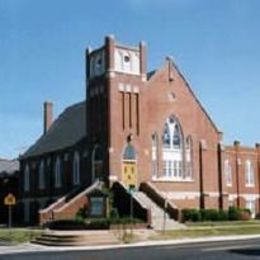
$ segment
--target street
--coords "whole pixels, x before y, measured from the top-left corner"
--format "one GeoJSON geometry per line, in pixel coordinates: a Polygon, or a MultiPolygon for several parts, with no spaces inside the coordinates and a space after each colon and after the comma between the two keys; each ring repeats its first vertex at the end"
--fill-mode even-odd
{"type": "Polygon", "coordinates": [[[140,259],[144,260],[163,259],[183,259],[181,260],[190,259],[219,259],[223,260],[228,259],[228,260],[233,259],[239,260],[246,259],[260,259],[260,239],[249,239],[251,240],[230,241],[207,243],[188,244],[160,246],[136,247],[113,249],[86,251],[81,250],[79,251],[61,251],[59,250],[55,252],[36,252],[2,255],[0,256],[0,260],[12,260],[21,259],[28,260],[33,259],[46,260],[44,259],[52,260],[56,259],[69,260],[77,260],[75,259],[84,260],[88,259],[95,260],[121,260],[140,259]]]}

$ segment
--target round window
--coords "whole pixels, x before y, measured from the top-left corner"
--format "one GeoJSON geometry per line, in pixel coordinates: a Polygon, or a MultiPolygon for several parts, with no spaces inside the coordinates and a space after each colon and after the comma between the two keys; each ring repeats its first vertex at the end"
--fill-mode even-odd
{"type": "Polygon", "coordinates": [[[130,62],[130,57],[127,55],[125,55],[124,58],[124,62],[128,62],[126,63],[130,62]]]}

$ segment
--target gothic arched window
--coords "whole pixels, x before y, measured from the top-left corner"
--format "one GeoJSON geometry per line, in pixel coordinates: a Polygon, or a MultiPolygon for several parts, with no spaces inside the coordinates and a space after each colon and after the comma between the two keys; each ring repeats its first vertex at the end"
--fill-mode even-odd
{"type": "Polygon", "coordinates": [[[24,172],[24,191],[29,191],[30,187],[30,169],[28,164],[26,164],[24,172]]]}
{"type": "Polygon", "coordinates": [[[168,122],[166,122],[164,127],[163,136],[163,147],[166,148],[170,148],[170,130],[168,122]]]}
{"type": "Polygon", "coordinates": [[[127,161],[136,160],[136,153],[134,148],[133,145],[129,144],[128,144],[125,149],[123,155],[123,160],[129,160],[127,161]]]}
{"type": "Polygon", "coordinates": [[[55,167],[55,187],[57,187],[57,188],[61,187],[61,164],[60,157],[58,157],[56,158],[55,167]]]}
{"type": "Polygon", "coordinates": [[[185,178],[185,170],[184,172],[185,167],[183,157],[184,157],[183,148],[183,136],[181,127],[178,121],[175,117],[171,116],[166,121],[164,125],[163,136],[163,149],[162,153],[163,161],[163,172],[164,178],[169,179],[176,179],[176,180],[185,178]]]}
{"type": "Polygon", "coordinates": [[[178,124],[175,124],[173,135],[173,147],[179,149],[181,146],[181,137],[180,128],[178,124]]]}
{"type": "Polygon", "coordinates": [[[193,167],[192,169],[193,157],[193,151],[192,147],[193,147],[192,143],[192,139],[191,136],[188,136],[185,140],[185,161],[186,165],[185,169],[186,173],[185,178],[192,179],[193,176],[192,175],[193,167]]]}
{"type": "Polygon", "coordinates": [[[39,167],[39,187],[40,189],[44,189],[45,187],[45,173],[44,175],[45,169],[44,160],[42,160],[39,167]]]}
{"type": "Polygon", "coordinates": [[[80,157],[78,152],[76,152],[74,153],[73,166],[73,183],[76,185],[80,183],[80,157]]]}
{"type": "Polygon", "coordinates": [[[99,145],[95,145],[95,146],[92,153],[92,182],[96,181],[97,180],[102,180],[103,178],[103,155],[101,147],[99,145]]]}

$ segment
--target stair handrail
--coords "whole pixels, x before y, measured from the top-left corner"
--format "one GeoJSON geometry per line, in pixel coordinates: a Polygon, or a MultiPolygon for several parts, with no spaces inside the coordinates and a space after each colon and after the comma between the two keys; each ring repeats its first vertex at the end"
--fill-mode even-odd
{"type": "MultiPolygon", "coordinates": [[[[149,209],[138,197],[136,194],[137,193],[131,193],[131,194],[135,200],[139,201],[138,202],[143,208],[148,209],[149,209]]],[[[119,183],[127,192],[127,187],[126,186],[122,181],[117,181],[118,185],[119,183]]]]}
{"type": "Polygon", "coordinates": [[[40,208],[39,213],[46,213],[53,209],[55,206],[64,201],[65,201],[65,199],[66,195],[63,196],[57,199],[47,207],[43,209],[41,209],[40,208]]]}
{"type": "Polygon", "coordinates": [[[114,187],[114,185],[119,185],[119,187],[121,187],[125,192],[126,194],[127,192],[130,197],[132,195],[133,198],[141,209],[144,210],[146,217],[145,216],[148,226],[150,226],[151,222],[151,209],[147,208],[146,205],[143,204],[136,196],[132,194],[131,195],[126,191],[128,190],[126,185],[122,182],[121,181],[117,181],[113,183],[112,190],[114,187]]]}
{"type": "Polygon", "coordinates": [[[65,202],[66,204],[66,199],[67,199],[69,195],[76,191],[76,190],[80,188],[78,187],[76,187],[69,192],[65,194],[59,198],[57,199],[56,197],[56,200],[47,207],[43,209],[39,210],[39,213],[43,213],[42,214],[46,213],[51,210],[57,205],[62,202],[65,202]]]}
{"type": "Polygon", "coordinates": [[[57,209],[52,210],[56,213],[61,211],[68,207],[70,205],[83,195],[85,195],[92,191],[93,190],[99,187],[100,187],[101,183],[98,179],[97,181],[96,181],[90,186],[85,189],[81,192],[77,194],[74,198],[71,199],[59,208],[57,209]]]}
{"type": "Polygon", "coordinates": [[[140,190],[142,191],[151,199],[160,207],[164,209],[165,208],[170,217],[178,221],[182,220],[181,219],[180,211],[176,206],[176,205],[166,198],[165,197],[151,182],[142,182],[140,186],[140,190]]]}

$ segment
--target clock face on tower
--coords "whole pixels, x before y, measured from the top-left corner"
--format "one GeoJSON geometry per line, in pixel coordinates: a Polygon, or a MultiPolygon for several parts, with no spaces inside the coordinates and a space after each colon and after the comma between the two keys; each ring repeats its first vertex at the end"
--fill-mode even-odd
{"type": "Polygon", "coordinates": [[[93,53],[90,58],[90,77],[98,76],[104,73],[105,69],[104,63],[105,63],[104,51],[102,50],[96,53],[93,53]]]}

